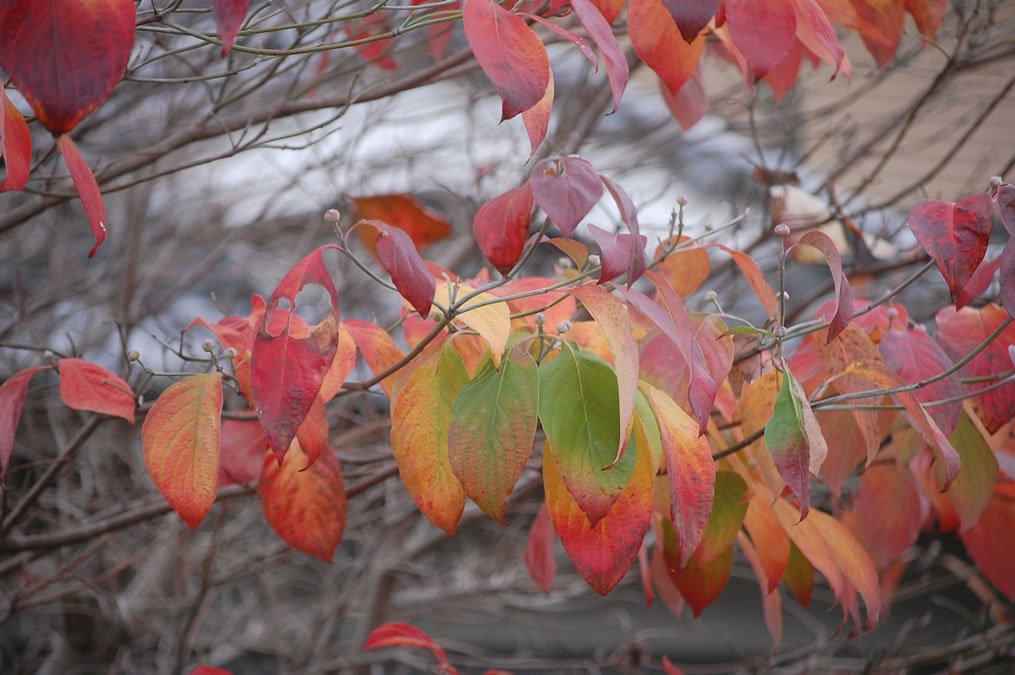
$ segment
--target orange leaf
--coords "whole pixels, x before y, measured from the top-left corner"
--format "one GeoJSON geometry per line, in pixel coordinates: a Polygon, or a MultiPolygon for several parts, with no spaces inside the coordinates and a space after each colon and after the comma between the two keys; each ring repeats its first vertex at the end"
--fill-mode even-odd
{"type": "Polygon", "coordinates": [[[704,35],[700,35],[690,44],[685,42],[672,17],[660,0],[631,0],[628,10],[628,29],[632,44],[639,58],[661,78],[668,88],[670,94],[675,96],[681,88],[695,74],[705,43],[704,35]]]}
{"type": "Polygon", "coordinates": [[[157,488],[172,507],[192,529],[200,523],[210,510],[215,500],[219,461],[220,421],[223,400],[220,373],[212,372],[189,377],[173,384],[160,395],[151,408],[142,427],[142,439],[145,464],[157,488]]]}
{"type": "Polygon", "coordinates": [[[120,378],[101,366],[78,358],[66,358],[59,361],[61,398],[66,406],[78,410],[85,410],[119,417],[124,419],[133,425],[136,401],[129,385],[120,378]]]}
{"type": "Polygon", "coordinates": [[[357,348],[352,334],[345,323],[340,323],[338,333],[338,342],[337,351],[330,367],[324,376],[319,396],[324,402],[328,402],[341,390],[342,386],[355,365],[357,348]]]}
{"type": "MultiPolygon", "coordinates": [[[[656,271],[663,275],[681,298],[685,298],[698,289],[707,278],[710,272],[710,263],[707,252],[702,247],[692,246],[675,250],[656,266],[656,271]]],[[[663,251],[672,245],[682,244],[691,240],[688,236],[681,236],[659,244],[655,252],[655,257],[660,256],[663,251]]]]}
{"type": "Polygon", "coordinates": [[[530,143],[531,150],[530,159],[534,154],[546,136],[551,115],[555,92],[552,71],[549,76],[548,84],[544,95],[535,105],[521,113],[523,121],[530,143]]]}
{"type": "Polygon", "coordinates": [[[748,505],[744,520],[744,525],[757,552],[758,564],[763,571],[768,584],[767,592],[773,591],[781,580],[789,562],[790,552],[790,542],[788,536],[781,526],[773,508],[769,502],[755,493],[748,505]]]}
{"type": "Polygon", "coordinates": [[[258,494],[267,522],[288,545],[330,563],[344,530],[346,515],[346,497],[339,462],[331,451],[327,450],[307,469],[309,459],[303,452],[298,441],[294,439],[280,467],[271,452],[265,454],[258,490],[258,494]]]}
{"type": "MultiPolygon", "coordinates": [[[[434,212],[421,204],[416,198],[406,194],[386,194],[353,199],[358,220],[378,220],[400,229],[409,235],[417,250],[422,250],[425,246],[448,236],[452,229],[450,223],[434,212]]],[[[376,247],[377,231],[372,228],[358,228],[363,243],[376,257],[376,247]]]]}
{"type": "MultiPolygon", "coordinates": [[[[375,375],[383,372],[403,358],[404,354],[393,341],[388,333],[378,326],[361,320],[350,320],[342,323],[353,337],[367,365],[375,375]]],[[[394,380],[394,374],[382,380],[380,384],[388,396],[392,397],[392,387],[394,380]]]]}

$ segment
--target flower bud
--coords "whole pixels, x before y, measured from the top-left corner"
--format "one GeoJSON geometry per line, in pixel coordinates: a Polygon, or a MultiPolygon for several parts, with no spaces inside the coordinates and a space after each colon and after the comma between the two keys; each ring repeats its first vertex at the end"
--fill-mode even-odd
{"type": "Polygon", "coordinates": [[[676,201],[679,206],[684,207],[688,204],[688,198],[684,195],[679,195],[676,200],[676,201]]]}
{"type": "Polygon", "coordinates": [[[534,323],[538,326],[543,326],[546,321],[546,317],[542,312],[538,312],[533,318],[534,323]]]}
{"type": "Polygon", "coordinates": [[[228,359],[232,359],[236,358],[237,354],[237,350],[232,347],[228,347],[224,352],[224,357],[228,359]]]}
{"type": "Polygon", "coordinates": [[[890,321],[894,320],[898,318],[899,314],[898,310],[894,307],[889,307],[886,311],[886,316],[890,321]]]}
{"type": "Polygon", "coordinates": [[[557,324],[557,331],[560,335],[566,333],[572,329],[572,323],[566,319],[557,324]]]}
{"type": "Polygon", "coordinates": [[[710,290],[705,294],[704,298],[706,302],[716,302],[718,295],[715,290],[710,290]]]}
{"type": "Polygon", "coordinates": [[[998,176],[993,176],[990,180],[990,184],[995,188],[1000,187],[1003,183],[1002,177],[998,176]]]}
{"type": "Polygon", "coordinates": [[[778,326],[773,329],[773,334],[780,338],[782,338],[786,336],[788,332],[785,326],[778,326]]]}
{"type": "Polygon", "coordinates": [[[340,220],[341,216],[340,212],[336,209],[332,208],[327,210],[324,215],[324,220],[328,222],[336,223],[340,220]]]}
{"type": "Polygon", "coordinates": [[[126,355],[127,360],[130,362],[137,362],[140,358],[140,352],[137,350],[130,350],[126,355]]]}
{"type": "Polygon", "coordinates": [[[782,237],[788,236],[791,232],[789,226],[784,223],[780,223],[774,227],[774,232],[777,236],[782,237]]]}
{"type": "Polygon", "coordinates": [[[209,338],[204,340],[201,344],[201,349],[206,352],[209,353],[213,352],[215,348],[215,342],[209,338]]]}

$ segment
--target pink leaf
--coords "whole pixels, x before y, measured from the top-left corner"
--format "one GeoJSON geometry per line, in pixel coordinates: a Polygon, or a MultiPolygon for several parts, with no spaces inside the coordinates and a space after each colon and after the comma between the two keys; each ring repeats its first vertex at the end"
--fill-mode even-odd
{"type": "MultiPolygon", "coordinates": [[[[632,265],[632,261],[640,250],[642,260],[644,260],[644,248],[648,239],[643,235],[639,235],[636,245],[634,235],[623,233],[611,233],[590,224],[588,228],[589,233],[600,248],[601,264],[600,276],[598,282],[600,284],[610,281],[627,272],[632,265]]],[[[629,287],[634,280],[628,278],[627,283],[629,287]]]]}
{"type": "Polygon", "coordinates": [[[229,52],[244,20],[250,0],[212,0],[212,10],[215,20],[216,28],[223,45],[221,53],[224,56],[229,52]]]}
{"type": "MultiPolygon", "coordinates": [[[[607,176],[600,174],[600,178],[617,205],[623,221],[628,227],[634,241],[640,241],[645,238],[640,235],[640,228],[637,215],[637,211],[632,200],[622,187],[607,176]]],[[[629,287],[642,276],[647,268],[647,262],[645,258],[645,244],[632,247],[627,270],[628,275],[627,282],[629,287]]]]}
{"type": "Polygon", "coordinates": [[[70,171],[71,176],[90,223],[95,242],[94,246],[89,253],[89,257],[94,256],[98,248],[106,238],[108,231],[104,203],[95,178],[77,147],[68,135],[60,135],[58,142],[59,148],[70,171]]]}
{"type": "Polygon", "coordinates": [[[629,68],[622,50],[609,24],[599,9],[589,0],[571,0],[571,5],[582,24],[600,49],[604,59],[614,101],[612,112],[617,111],[629,78],[629,68]]]}
{"type": "Polygon", "coordinates": [[[551,72],[545,94],[536,105],[522,112],[522,118],[530,143],[531,150],[530,157],[531,158],[545,138],[547,133],[551,116],[555,91],[554,86],[554,80],[551,72]]]}
{"type": "Polygon", "coordinates": [[[568,157],[543,160],[535,167],[529,180],[536,203],[565,236],[570,237],[579,223],[589,212],[602,196],[603,186],[597,173],[590,163],[580,157],[573,155],[568,157]]]}
{"type": "Polygon", "coordinates": [[[36,372],[49,368],[49,366],[39,366],[25,369],[6,380],[0,387],[0,481],[5,480],[7,466],[13,452],[16,428],[21,415],[29,382],[36,372]]]}
{"type": "Polygon", "coordinates": [[[818,230],[812,230],[801,236],[797,243],[791,249],[801,245],[807,245],[817,249],[825,256],[832,274],[837,301],[836,308],[829,327],[827,342],[830,343],[848,325],[853,313],[853,300],[848,280],[843,269],[840,255],[834,243],[828,235],[818,230]]]}
{"type": "Polygon", "coordinates": [[[1015,185],[1009,184],[1002,184],[997,191],[996,198],[1000,219],[1010,235],[1015,236],[1015,185]]]}
{"type": "Polygon", "coordinates": [[[365,220],[359,224],[375,228],[378,233],[376,248],[379,261],[391,277],[392,281],[399,292],[423,318],[429,314],[433,300],[436,286],[434,277],[428,270],[411,239],[403,230],[378,220],[365,220]]]}
{"type": "Polygon", "coordinates": [[[531,577],[548,596],[551,592],[552,586],[557,570],[557,566],[553,553],[554,544],[557,539],[545,501],[544,501],[530,529],[524,556],[526,567],[531,577]]]}

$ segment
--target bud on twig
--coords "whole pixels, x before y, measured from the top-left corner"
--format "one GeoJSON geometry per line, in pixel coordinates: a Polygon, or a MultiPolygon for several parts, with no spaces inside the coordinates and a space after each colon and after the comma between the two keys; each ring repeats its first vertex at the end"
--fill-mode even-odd
{"type": "Polygon", "coordinates": [[[538,326],[542,326],[545,324],[546,318],[542,312],[538,312],[533,318],[534,323],[538,326]]]}
{"type": "Polygon", "coordinates": [[[340,212],[336,209],[332,208],[327,210],[324,215],[324,220],[328,222],[336,223],[340,220],[341,216],[340,212]]]}
{"type": "Polygon", "coordinates": [[[137,362],[140,358],[140,352],[137,350],[130,350],[126,355],[127,360],[130,362],[137,362]]]}
{"type": "Polygon", "coordinates": [[[233,359],[237,357],[237,352],[235,348],[229,346],[224,352],[224,357],[228,359],[233,359]]]}
{"type": "Polygon", "coordinates": [[[572,329],[572,322],[566,319],[557,324],[557,332],[560,334],[564,334],[572,329]]]}
{"type": "Polygon", "coordinates": [[[774,232],[777,236],[782,237],[788,236],[791,232],[789,226],[784,223],[780,223],[774,227],[774,232]]]}
{"type": "Polygon", "coordinates": [[[215,342],[209,338],[204,340],[201,344],[201,349],[206,352],[209,353],[213,352],[215,348],[215,342]]]}
{"type": "Polygon", "coordinates": [[[718,295],[715,290],[710,290],[705,294],[704,298],[706,302],[716,302],[718,295]]]}
{"type": "Polygon", "coordinates": [[[677,197],[676,201],[679,206],[684,207],[688,204],[688,200],[686,196],[685,195],[681,195],[677,197]]]}

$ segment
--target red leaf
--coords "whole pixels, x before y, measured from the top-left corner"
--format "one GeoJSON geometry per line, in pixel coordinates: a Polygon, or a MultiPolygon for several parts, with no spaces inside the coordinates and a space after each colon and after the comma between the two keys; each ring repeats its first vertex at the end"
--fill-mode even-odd
{"type": "MultiPolygon", "coordinates": [[[[621,186],[605,175],[600,174],[601,179],[617,206],[623,221],[627,226],[635,242],[645,239],[641,234],[635,205],[627,193],[621,186]]],[[[627,283],[629,287],[644,274],[648,266],[645,256],[645,245],[632,246],[627,269],[628,276],[627,283]]]]}
{"type": "Polygon", "coordinates": [[[1009,601],[1015,600],[1015,577],[1012,573],[1011,563],[1015,555],[1015,537],[1010,536],[1015,530],[1015,506],[1011,500],[995,495],[975,525],[960,535],[962,541],[977,567],[989,581],[995,585],[1009,601]]]}
{"type": "Polygon", "coordinates": [[[852,317],[853,311],[853,300],[848,280],[845,275],[842,265],[840,254],[831,238],[826,234],[818,230],[813,230],[805,233],[791,249],[801,245],[807,245],[817,249],[825,256],[832,274],[837,299],[836,308],[829,327],[827,342],[830,342],[845,329],[852,317]]]}
{"type": "MultiPolygon", "coordinates": [[[[598,72],[598,61],[590,45],[587,40],[555,23],[535,14],[527,13],[523,13],[522,15],[539,23],[559,36],[575,45],[591,64],[596,72],[598,72]]],[[[549,78],[552,80],[552,70],[549,78]]]]}
{"type": "Polygon", "coordinates": [[[58,144],[90,223],[95,242],[94,246],[89,253],[89,257],[94,256],[98,248],[106,238],[108,231],[104,203],[95,178],[77,147],[68,135],[61,135],[58,144]]]}
{"type": "Polygon", "coordinates": [[[66,358],[59,361],[60,383],[61,398],[66,406],[78,410],[85,410],[119,417],[124,419],[133,425],[136,406],[136,400],[129,385],[120,378],[101,366],[78,358],[66,358]]]}
{"type": "Polygon", "coordinates": [[[603,192],[603,185],[597,173],[590,163],[575,155],[543,160],[535,166],[529,181],[536,204],[541,208],[566,237],[570,237],[579,223],[599,200],[603,192]]]}
{"type": "Polygon", "coordinates": [[[463,9],[464,26],[466,37],[480,66],[502,98],[502,120],[510,118],[536,105],[543,97],[549,82],[550,67],[548,57],[543,44],[522,18],[509,12],[491,0],[466,0],[463,9]]]}
{"type": "Polygon", "coordinates": [[[1000,219],[1010,235],[1015,236],[1015,185],[1009,184],[1002,184],[997,191],[996,198],[1000,219]]]}
{"type": "Polygon", "coordinates": [[[782,61],[790,51],[795,41],[797,20],[793,5],[789,0],[726,0],[726,16],[730,35],[734,43],[747,59],[751,66],[754,76],[758,78],[764,77],[768,71],[782,61]]]}
{"type": "Polygon", "coordinates": [[[5,480],[7,466],[13,452],[16,429],[22,412],[28,385],[33,375],[40,370],[48,369],[50,366],[38,366],[25,369],[6,380],[0,387],[0,481],[5,480]]]}
{"type": "MultiPolygon", "coordinates": [[[[395,41],[391,38],[384,38],[358,44],[355,48],[364,60],[382,69],[391,71],[398,70],[398,63],[387,53],[395,41]]],[[[381,13],[375,11],[359,21],[352,20],[347,22],[343,27],[350,40],[361,40],[377,36],[391,31],[386,19],[381,13]]]]}
{"type": "MultiPolygon", "coordinates": [[[[589,223],[588,232],[600,249],[601,265],[600,275],[597,283],[602,284],[628,272],[633,264],[633,260],[641,253],[640,257],[644,262],[644,248],[647,242],[647,237],[639,234],[636,245],[634,235],[623,233],[610,233],[589,223]]],[[[629,287],[635,280],[628,277],[626,282],[629,287]]]]}
{"type": "Polygon", "coordinates": [[[879,67],[887,66],[894,57],[901,39],[905,12],[904,2],[877,2],[873,3],[869,0],[852,0],[852,5],[856,13],[860,35],[879,67]]]}
{"type": "MultiPolygon", "coordinates": [[[[955,299],[956,309],[960,309],[970,303],[988,290],[994,276],[1002,265],[1002,261],[1009,257],[1005,255],[1006,251],[989,262],[983,262],[978,266],[970,279],[962,288],[955,299]]],[[[1015,246],[1010,251],[1015,254],[1015,246]]],[[[1004,296],[1002,287],[1002,301],[1004,296]]]]}
{"type": "Polygon", "coordinates": [[[604,59],[614,101],[613,113],[617,110],[629,79],[629,69],[627,61],[619,44],[611,29],[610,24],[598,8],[589,0],[571,0],[571,5],[586,30],[599,47],[604,59]]]}
{"type": "MultiPolygon", "coordinates": [[[[447,237],[452,231],[450,223],[408,194],[386,194],[369,197],[360,197],[353,200],[357,219],[366,220],[378,220],[400,229],[410,236],[417,250],[421,250],[431,243],[447,237]]],[[[359,228],[359,233],[364,245],[376,256],[377,230],[369,228],[359,228]]]]}
{"type": "Polygon", "coordinates": [[[146,467],[160,493],[192,530],[200,523],[211,509],[216,496],[219,460],[220,422],[223,398],[220,373],[212,372],[186,378],[173,384],[161,394],[147,414],[142,430],[143,453],[146,467]]]}
{"type": "Polygon", "coordinates": [[[859,535],[870,544],[869,549],[875,553],[882,569],[899,558],[916,541],[927,513],[928,505],[921,497],[910,471],[892,464],[875,463],[866,468],[862,474],[860,488],[854,506],[862,528],[859,535]]]}
{"type": "Polygon", "coordinates": [[[264,456],[258,494],[266,519],[274,531],[289,545],[329,563],[344,531],[346,516],[346,497],[339,462],[330,450],[323,452],[316,462],[307,467],[309,459],[303,452],[298,441],[294,441],[281,464],[269,453],[264,456]]]}
{"type": "Polygon", "coordinates": [[[230,671],[220,668],[202,665],[194,668],[190,673],[190,675],[233,675],[230,671]]]}
{"type": "Polygon", "coordinates": [[[774,315],[777,304],[775,293],[765,280],[762,272],[756,261],[748,254],[717,243],[709,243],[704,246],[715,247],[729,253],[770,317],[774,315]]]}
{"type": "Polygon", "coordinates": [[[107,0],[103,2],[82,2],[78,0],[54,0],[47,2],[32,0],[9,0],[0,5],[0,33],[4,38],[0,43],[0,67],[8,74],[18,90],[28,101],[44,126],[55,135],[69,132],[87,115],[107,99],[126,68],[134,43],[136,10],[134,0],[107,0]]]}
{"type": "Polygon", "coordinates": [[[314,401],[307,415],[297,431],[297,436],[301,449],[306,456],[308,464],[297,469],[302,471],[314,463],[318,457],[328,450],[328,439],[329,427],[323,400],[319,395],[314,401]]]}
{"type": "Polygon", "coordinates": [[[784,59],[766,73],[764,79],[772,89],[777,103],[781,102],[786,93],[792,88],[797,79],[802,61],[804,49],[798,39],[791,50],[784,59]]]}
{"type": "Polygon", "coordinates": [[[361,221],[360,225],[374,227],[378,233],[376,248],[379,261],[391,277],[392,281],[399,292],[423,318],[429,314],[433,300],[436,286],[434,278],[428,269],[410,237],[401,229],[378,220],[361,221]]]}
{"type": "Polygon", "coordinates": [[[337,292],[322,259],[323,250],[336,247],[330,245],[319,248],[307,256],[288,272],[273,292],[253,343],[252,354],[252,395],[254,406],[273,451],[280,462],[317,396],[337,350],[339,313],[337,292]],[[330,297],[332,312],[306,336],[294,335],[294,313],[286,312],[286,326],[277,334],[272,334],[272,319],[278,310],[280,299],[287,299],[292,311],[296,308],[295,297],[310,282],[325,288],[330,297]]]}
{"type": "MultiPolygon", "coordinates": [[[[952,362],[938,344],[933,341],[923,330],[914,329],[906,331],[890,330],[884,334],[879,344],[879,349],[887,364],[909,385],[936,376],[953,366],[952,362]]],[[[958,397],[962,395],[962,387],[958,373],[949,376],[915,391],[914,395],[920,403],[958,397]]],[[[962,408],[961,401],[952,404],[932,407],[927,409],[945,435],[950,437],[958,423],[962,408]]]]}
{"type": "Polygon", "coordinates": [[[721,0],[663,0],[663,4],[673,19],[685,41],[690,44],[715,15],[721,4],[721,0]]]}
{"type": "Polygon", "coordinates": [[[692,76],[679,90],[676,95],[671,94],[664,81],[659,79],[660,89],[663,99],[671,114],[678,123],[682,130],[686,131],[690,129],[707,114],[710,108],[710,102],[704,84],[704,77],[700,67],[694,71],[692,76]]]}
{"type": "Polygon", "coordinates": [[[553,77],[551,72],[545,94],[536,105],[522,112],[522,118],[530,143],[531,150],[530,158],[534,155],[540,145],[546,137],[551,116],[555,90],[553,77]]]}
{"type": "Polygon", "coordinates": [[[530,183],[526,181],[523,185],[493,198],[481,206],[473,219],[473,229],[478,246],[491,264],[503,274],[511,270],[520,257],[525,247],[534,197],[530,183]]]}
{"type": "MultiPolygon", "coordinates": [[[[904,0],[905,10],[912,15],[917,28],[921,35],[933,40],[942,23],[947,5],[947,0],[904,0]]],[[[924,44],[924,49],[932,47],[929,41],[924,44]]]]}
{"type": "MultiPolygon", "coordinates": [[[[1000,327],[1008,317],[1003,309],[994,303],[979,309],[966,307],[957,312],[951,307],[946,307],[939,311],[936,318],[938,328],[937,339],[952,359],[958,360],[964,357],[1000,327]]],[[[960,372],[969,377],[983,377],[1005,372],[1011,369],[1012,361],[1009,355],[1009,347],[1015,344],[1015,325],[1010,325],[989,345],[966,365],[960,372]]],[[[994,433],[1015,416],[1015,384],[1009,384],[976,396],[974,400],[987,431],[994,433]]],[[[974,391],[990,386],[993,382],[978,382],[966,385],[969,391],[974,391]]]]}
{"type": "Polygon", "coordinates": [[[525,563],[531,577],[548,596],[551,592],[552,586],[557,570],[557,564],[554,558],[553,549],[557,537],[552,525],[546,503],[544,501],[531,527],[525,550],[525,563]]]}
{"type": "Polygon", "coordinates": [[[0,154],[4,159],[6,167],[6,175],[0,186],[0,192],[9,191],[18,191],[24,189],[29,176],[32,147],[31,133],[21,113],[7,97],[1,85],[0,87],[0,154]]]}
{"type": "Polygon", "coordinates": [[[664,558],[667,563],[667,571],[683,597],[691,607],[694,616],[698,617],[706,607],[714,603],[728,583],[731,576],[733,559],[732,546],[728,546],[714,558],[707,562],[699,562],[696,556],[692,556],[686,566],[680,567],[675,556],[678,547],[674,539],[673,527],[664,521],[664,558]]]}
{"type": "Polygon", "coordinates": [[[440,647],[424,632],[408,624],[389,622],[373,630],[368,637],[363,650],[368,650],[383,647],[395,647],[400,646],[425,648],[432,651],[439,664],[443,665],[448,663],[446,652],[440,647]]]}
{"type": "Polygon", "coordinates": [[[918,241],[937,264],[949,287],[953,298],[957,297],[961,289],[970,279],[985,255],[991,234],[993,205],[992,200],[985,194],[978,194],[956,203],[936,200],[922,201],[915,205],[909,214],[909,224],[918,241]]]}
{"type": "Polygon", "coordinates": [[[813,54],[832,65],[835,69],[834,77],[842,69],[848,78],[851,68],[850,64],[827,15],[817,0],[793,0],[796,16],[796,35],[798,40],[813,54]]]}
{"type": "Polygon", "coordinates": [[[265,454],[268,449],[268,443],[260,424],[256,417],[249,420],[223,419],[221,424],[218,487],[238,483],[254,483],[260,475],[265,454]]]}
{"type": "Polygon", "coordinates": [[[1000,297],[1003,305],[1010,317],[1015,317],[1015,235],[1013,235],[1005,246],[1000,256],[1000,274],[999,278],[1000,290],[1000,297]]]}
{"type": "Polygon", "coordinates": [[[684,84],[692,77],[697,68],[705,42],[704,36],[700,36],[689,45],[685,42],[668,11],[659,0],[631,0],[628,10],[628,28],[633,47],[639,58],[655,72],[666,85],[671,95],[676,95],[684,84]]]}
{"type": "Polygon", "coordinates": [[[242,24],[249,6],[250,0],[212,0],[212,11],[219,37],[224,45],[220,53],[224,56],[229,52],[242,24]]]}

